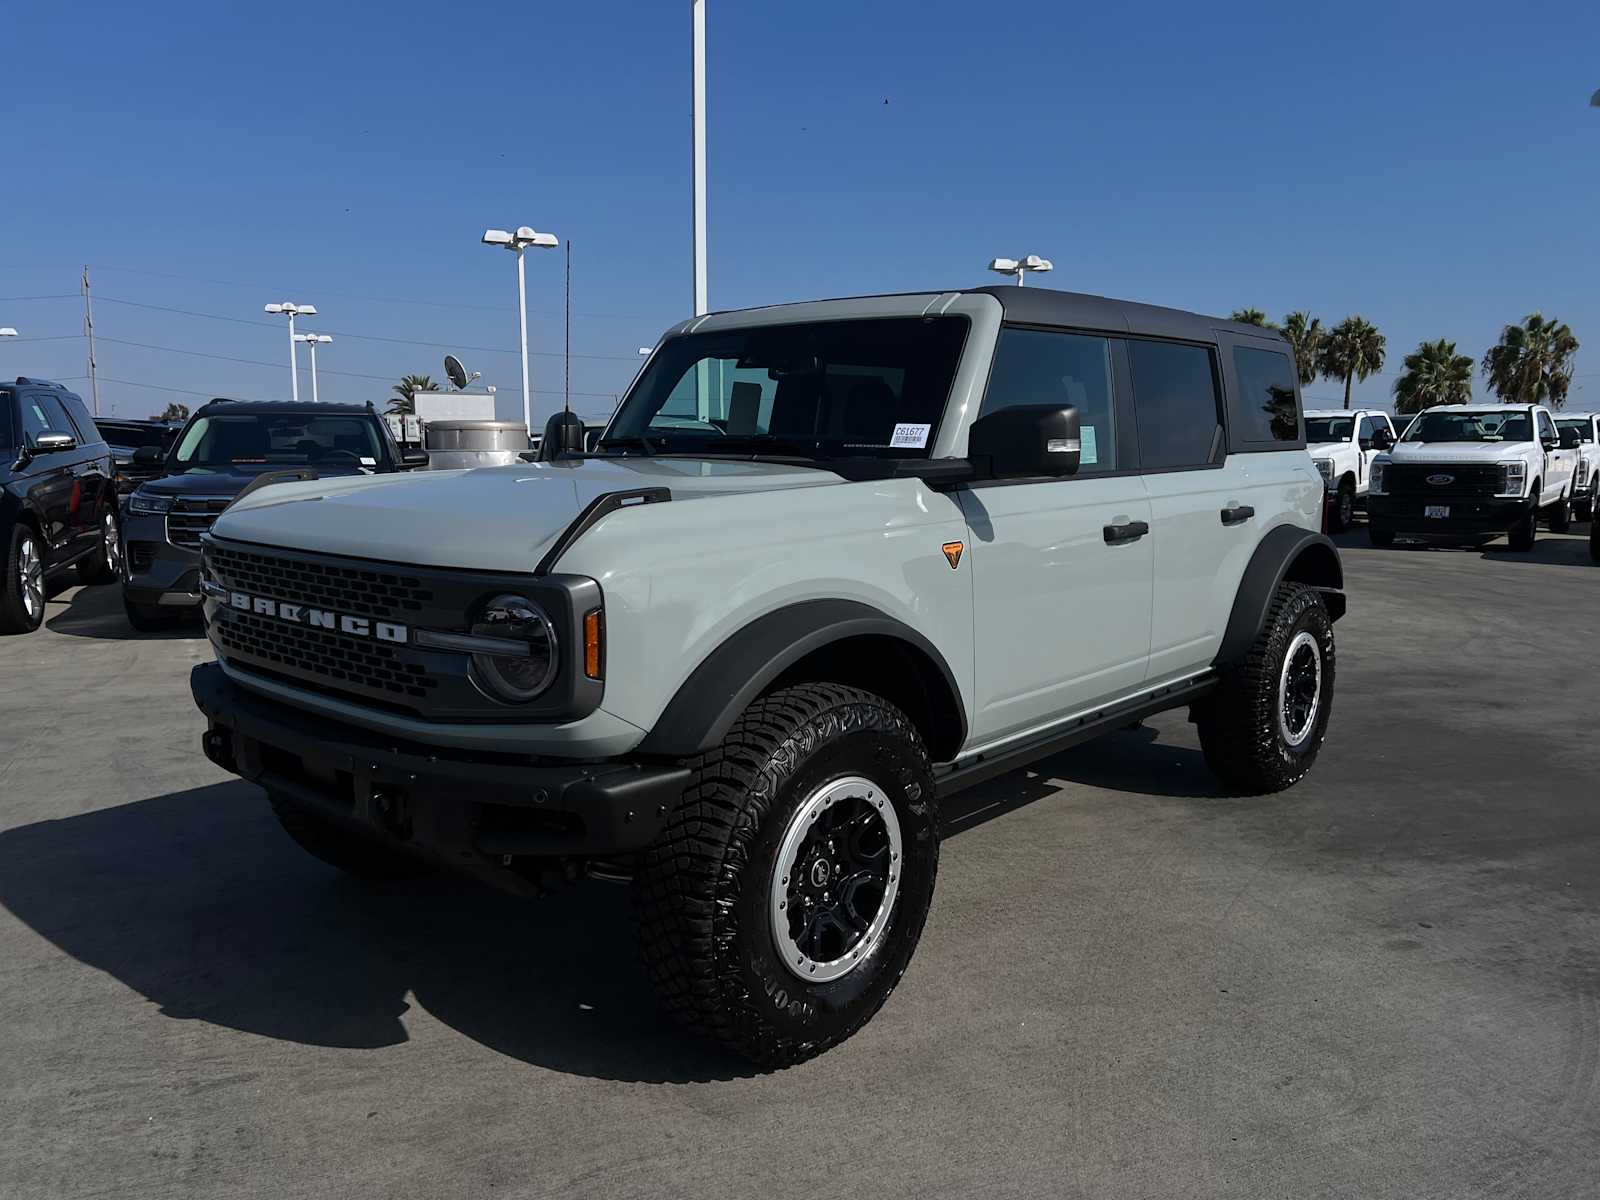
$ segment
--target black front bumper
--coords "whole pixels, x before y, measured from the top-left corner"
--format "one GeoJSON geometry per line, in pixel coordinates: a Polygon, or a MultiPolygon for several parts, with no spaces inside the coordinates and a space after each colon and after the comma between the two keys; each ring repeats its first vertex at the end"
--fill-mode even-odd
{"type": "Polygon", "coordinates": [[[1367,503],[1369,526],[1374,530],[1439,542],[1482,540],[1504,534],[1526,519],[1535,506],[1533,498],[1486,498],[1446,496],[1424,497],[1391,496],[1369,496],[1367,503]],[[1449,515],[1443,518],[1425,516],[1425,510],[1430,504],[1448,507],[1449,515]]]}
{"type": "Polygon", "coordinates": [[[198,589],[200,551],[172,544],[167,538],[165,516],[130,513],[124,510],[122,526],[125,577],[123,585],[124,598],[131,604],[195,609],[203,601],[198,589]]]}
{"type": "Polygon", "coordinates": [[[518,755],[464,751],[401,742],[380,734],[309,715],[237,686],[216,662],[193,667],[190,690],[209,723],[202,748],[213,762],[274,794],[403,847],[463,867],[483,867],[512,858],[612,857],[634,853],[651,844],[690,777],[687,767],[622,761],[563,762],[518,755]]]}

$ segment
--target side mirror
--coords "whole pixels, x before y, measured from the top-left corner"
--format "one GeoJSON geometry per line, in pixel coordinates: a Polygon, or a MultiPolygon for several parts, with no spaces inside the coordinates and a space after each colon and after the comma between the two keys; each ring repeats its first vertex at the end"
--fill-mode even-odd
{"type": "Polygon", "coordinates": [[[418,448],[402,448],[400,455],[400,470],[424,469],[429,466],[430,458],[426,450],[418,448]]]}
{"type": "Polygon", "coordinates": [[[1580,431],[1569,428],[1563,428],[1560,433],[1560,448],[1565,449],[1578,449],[1583,445],[1580,431]]]}
{"type": "Polygon", "coordinates": [[[146,467],[159,467],[164,463],[165,453],[160,447],[152,446],[141,446],[134,450],[132,460],[135,465],[146,467]]]}
{"type": "Polygon", "coordinates": [[[60,433],[42,433],[36,440],[32,448],[32,452],[37,455],[47,454],[70,450],[76,447],[76,441],[71,435],[60,433]]]}
{"type": "Polygon", "coordinates": [[[1547,437],[1542,437],[1539,442],[1546,451],[1552,451],[1558,448],[1561,443],[1559,438],[1547,437]]]}
{"type": "Polygon", "coordinates": [[[980,478],[1066,477],[1075,474],[1079,468],[1081,448],[1079,414],[1075,407],[1047,405],[1003,408],[979,418],[969,427],[968,456],[980,478]]]}
{"type": "Polygon", "coordinates": [[[1376,429],[1370,440],[1370,448],[1379,451],[1391,449],[1396,442],[1393,436],[1387,429],[1376,429]]]}

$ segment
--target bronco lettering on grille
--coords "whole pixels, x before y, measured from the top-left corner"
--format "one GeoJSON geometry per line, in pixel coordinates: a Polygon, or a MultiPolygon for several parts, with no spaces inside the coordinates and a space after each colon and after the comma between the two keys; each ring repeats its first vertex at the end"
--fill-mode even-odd
{"type": "Polygon", "coordinates": [[[340,632],[350,636],[372,638],[382,641],[403,644],[409,642],[409,630],[406,625],[375,620],[367,617],[332,612],[303,605],[279,601],[268,597],[253,596],[239,591],[229,591],[228,604],[235,609],[295,624],[340,632]]]}

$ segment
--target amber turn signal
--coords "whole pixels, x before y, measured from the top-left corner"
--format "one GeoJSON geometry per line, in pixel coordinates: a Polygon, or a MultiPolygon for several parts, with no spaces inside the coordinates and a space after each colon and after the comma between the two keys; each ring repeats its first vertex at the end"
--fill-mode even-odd
{"type": "Polygon", "coordinates": [[[584,646],[584,672],[589,679],[602,679],[603,625],[603,614],[599,608],[586,613],[583,622],[584,646]]]}

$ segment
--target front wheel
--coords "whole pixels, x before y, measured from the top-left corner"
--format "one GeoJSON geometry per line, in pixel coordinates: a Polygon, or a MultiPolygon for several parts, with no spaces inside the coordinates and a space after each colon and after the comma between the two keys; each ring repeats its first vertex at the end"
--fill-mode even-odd
{"type": "Polygon", "coordinates": [[[1293,785],[1311,769],[1323,742],[1332,706],[1335,676],[1335,650],[1331,618],[1320,592],[1303,584],[1287,582],[1278,587],[1261,632],[1243,662],[1224,671],[1216,691],[1195,707],[1196,725],[1208,765],[1225,784],[1249,795],[1276,792],[1293,785]]]}
{"type": "Polygon", "coordinates": [[[31,528],[18,522],[13,528],[4,556],[4,578],[0,580],[0,634],[28,633],[38,629],[44,618],[46,602],[46,586],[41,544],[31,528]]]}
{"type": "Polygon", "coordinates": [[[813,1057],[852,1036],[879,1010],[901,978],[915,950],[931,903],[939,849],[933,778],[924,743],[903,713],[880,697],[845,686],[815,683],[792,686],[755,701],[737,721],[720,747],[694,761],[695,776],[656,842],[646,851],[635,878],[634,899],[642,956],[665,1007],[686,1024],[758,1064],[778,1068],[813,1057]]]}

